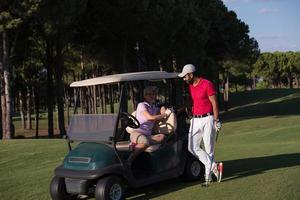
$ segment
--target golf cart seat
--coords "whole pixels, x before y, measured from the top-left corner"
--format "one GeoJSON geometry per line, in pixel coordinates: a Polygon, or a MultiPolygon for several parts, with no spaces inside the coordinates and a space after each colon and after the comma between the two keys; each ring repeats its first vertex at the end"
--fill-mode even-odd
{"type": "MultiPolygon", "coordinates": [[[[174,133],[177,127],[177,121],[175,113],[172,112],[168,117],[169,118],[163,119],[163,120],[156,123],[155,124],[153,128],[153,133],[156,134],[160,133],[162,134],[169,135],[174,133]]],[[[156,144],[148,147],[145,151],[146,152],[153,152],[159,149],[161,145],[162,144],[156,144]]],[[[135,129],[128,127],[127,126],[126,131],[130,134],[136,131],[135,129]]],[[[135,111],[131,114],[134,116],[136,116],[136,111],[135,111]]],[[[121,149],[122,148],[120,143],[120,147],[118,144],[117,147],[119,150],[118,145],[121,149]]],[[[126,143],[123,143],[123,147],[125,144],[126,143]]]]}

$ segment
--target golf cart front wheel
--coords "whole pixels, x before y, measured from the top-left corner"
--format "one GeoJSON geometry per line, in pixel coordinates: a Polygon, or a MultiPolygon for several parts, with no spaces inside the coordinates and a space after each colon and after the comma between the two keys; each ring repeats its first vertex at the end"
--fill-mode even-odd
{"type": "Polygon", "coordinates": [[[66,186],[65,183],[64,178],[59,177],[55,176],[54,176],[51,182],[50,187],[50,193],[52,200],[69,200],[76,199],[76,196],[71,194],[68,194],[66,190],[66,186]]]}
{"type": "Polygon", "coordinates": [[[123,200],[124,198],[124,187],[122,182],[121,179],[115,176],[110,176],[103,178],[98,181],[96,186],[95,193],[96,200],[123,200]]]}
{"type": "Polygon", "coordinates": [[[188,158],[185,168],[184,175],[184,179],[188,181],[200,180],[203,176],[204,175],[204,171],[205,167],[204,166],[199,160],[192,156],[188,158]]]}

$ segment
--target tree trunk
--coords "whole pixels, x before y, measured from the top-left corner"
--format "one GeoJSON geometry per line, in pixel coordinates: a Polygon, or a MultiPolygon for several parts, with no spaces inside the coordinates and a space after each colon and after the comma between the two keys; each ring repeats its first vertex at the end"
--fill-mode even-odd
{"type": "Polygon", "coordinates": [[[101,100],[102,108],[102,113],[107,113],[106,107],[106,103],[105,90],[105,85],[102,85],[101,88],[101,98],[102,102],[101,100]]]}
{"type": "Polygon", "coordinates": [[[63,47],[60,35],[58,37],[57,35],[56,52],[56,63],[55,70],[56,90],[57,94],[56,96],[57,100],[58,114],[58,122],[60,134],[60,135],[62,138],[65,134],[66,135],[65,125],[64,114],[64,99],[63,101],[64,93],[64,85],[62,80],[63,74],[63,60],[62,49],[63,47]]]}
{"type": "Polygon", "coordinates": [[[19,106],[21,121],[23,131],[26,127],[25,120],[24,111],[23,96],[21,91],[18,92],[19,98],[19,106]]]}
{"type": "Polygon", "coordinates": [[[93,90],[93,86],[89,87],[89,113],[92,114],[94,113],[94,105],[93,90]]]}
{"type": "Polygon", "coordinates": [[[252,90],[255,90],[256,88],[256,79],[255,74],[252,78],[252,82],[253,80],[252,85],[252,90]]]}
{"type": "MultiPolygon", "coordinates": [[[[133,110],[136,110],[137,104],[138,106],[137,95],[135,93],[135,89],[136,91],[134,84],[135,83],[132,83],[130,84],[131,92],[132,106],[133,110]]],[[[120,89],[119,90],[120,92],[120,89]]]]}
{"type": "Polygon", "coordinates": [[[31,89],[28,84],[26,87],[27,94],[26,97],[26,103],[27,101],[26,105],[27,109],[26,107],[27,113],[27,121],[26,128],[30,130],[32,129],[31,111],[31,89]]]}
{"type": "Polygon", "coordinates": [[[3,74],[3,38],[1,33],[0,35],[0,75],[0,83],[1,105],[1,129],[0,138],[3,139],[4,139],[5,133],[5,116],[6,110],[5,103],[4,86],[4,82],[2,74],[3,74]]]}
{"type": "Polygon", "coordinates": [[[147,69],[146,59],[144,53],[142,46],[137,42],[136,41],[136,45],[135,49],[136,51],[137,65],[138,71],[146,71],[147,69]]]}
{"type": "Polygon", "coordinates": [[[10,77],[9,66],[5,67],[4,65],[4,82],[5,100],[6,100],[5,105],[6,109],[6,113],[5,118],[6,116],[5,123],[5,133],[6,133],[5,137],[6,139],[10,139],[13,138],[12,122],[12,118],[11,101],[10,84],[10,77]]]}
{"type": "Polygon", "coordinates": [[[128,35],[126,32],[126,34],[123,41],[122,46],[122,54],[121,52],[122,58],[122,62],[121,67],[120,65],[122,71],[120,72],[128,72],[128,60],[127,55],[128,43],[127,39],[128,41],[128,35]]]}
{"type": "MultiPolygon", "coordinates": [[[[220,91],[220,81],[219,74],[219,70],[221,66],[219,65],[217,65],[217,69],[215,73],[215,77],[216,83],[215,82],[216,95],[218,106],[219,108],[222,103],[221,101],[222,97],[220,91]]],[[[179,92],[179,91],[180,90],[176,91],[179,92]]]]}
{"type": "Polygon", "coordinates": [[[1,121],[0,119],[0,139],[4,138],[3,137],[3,132],[4,134],[3,127],[3,118],[2,113],[3,115],[3,111],[4,105],[3,107],[4,94],[3,85],[4,87],[3,79],[3,75],[2,77],[3,71],[3,36],[2,38],[3,34],[1,32],[0,34],[0,75],[1,73],[0,78],[0,101],[1,105],[0,112],[1,112],[0,117],[1,121]]]}
{"type": "Polygon", "coordinates": [[[46,59],[47,77],[47,101],[48,119],[48,134],[49,138],[53,138],[54,134],[53,113],[53,100],[54,96],[53,89],[54,91],[53,82],[53,71],[52,67],[53,63],[53,52],[51,44],[47,39],[46,44],[47,42],[46,51],[46,59]]]}
{"type": "Polygon", "coordinates": [[[69,90],[66,89],[67,92],[65,93],[67,94],[66,97],[67,112],[67,124],[69,124],[70,114],[70,108],[71,104],[70,106],[71,102],[70,104],[71,100],[71,96],[69,90]]]}
{"type": "Polygon", "coordinates": [[[299,88],[299,77],[296,72],[295,76],[296,88],[299,88]]]}
{"type": "MultiPolygon", "coordinates": [[[[2,107],[0,106],[0,139],[4,138],[3,137],[2,124],[2,107]]],[[[1,105],[1,96],[0,98],[0,103],[1,105]]]]}
{"type": "Polygon", "coordinates": [[[173,72],[177,72],[177,65],[176,58],[173,54],[172,59],[172,66],[173,72]]]}
{"type": "MultiPolygon", "coordinates": [[[[78,97],[76,91],[76,89],[74,88],[72,89],[73,95],[72,94],[73,98],[73,100],[72,98],[74,107],[78,106],[76,105],[77,101],[76,103],[78,97]]],[[[74,69],[72,72],[73,72],[73,81],[76,81],[76,77],[74,69]]],[[[72,105],[72,102],[70,102],[71,103],[72,105]]]]}
{"type": "Polygon", "coordinates": [[[109,88],[108,87],[109,91],[109,100],[111,113],[114,113],[114,107],[113,96],[112,92],[113,94],[112,86],[111,85],[108,86],[109,88]]]}
{"type": "Polygon", "coordinates": [[[293,86],[293,79],[292,74],[289,70],[288,75],[289,76],[287,76],[289,88],[291,88],[292,90],[293,86]]]}
{"type": "Polygon", "coordinates": [[[98,113],[97,108],[97,98],[96,93],[97,95],[96,90],[97,89],[96,86],[94,86],[92,87],[93,91],[93,101],[94,105],[93,103],[94,111],[94,113],[97,114],[98,113]]]}
{"type": "MultiPolygon", "coordinates": [[[[5,90],[1,91],[1,125],[2,131],[1,133],[2,139],[7,139],[5,138],[6,136],[5,131],[6,117],[6,113],[5,98],[4,91],[5,90]]],[[[4,85],[3,82],[2,85],[4,85]]],[[[1,88],[3,88],[2,86],[1,88]]]]}
{"type": "Polygon", "coordinates": [[[11,93],[10,88],[11,90],[10,79],[10,75],[11,77],[10,71],[9,52],[9,45],[7,44],[8,39],[5,30],[2,34],[3,55],[2,59],[3,59],[2,65],[3,63],[3,69],[4,89],[4,104],[2,112],[4,111],[3,127],[4,133],[3,135],[3,139],[9,139],[13,138],[13,133],[11,105],[11,93]]]}
{"type": "Polygon", "coordinates": [[[225,83],[224,81],[224,87],[223,85],[224,89],[224,95],[223,93],[224,97],[223,95],[224,100],[223,98],[224,102],[224,110],[227,111],[228,111],[228,107],[229,93],[229,77],[227,72],[224,72],[227,74],[223,75],[224,79],[225,83]]]}
{"type": "Polygon", "coordinates": [[[86,109],[87,107],[86,112],[87,114],[91,114],[92,112],[92,105],[91,107],[93,99],[91,97],[91,87],[87,87],[86,94],[86,96],[85,94],[87,104],[85,105],[87,105],[86,109]]]}
{"type": "Polygon", "coordinates": [[[85,89],[86,88],[82,88],[81,90],[80,88],[79,95],[80,100],[81,114],[85,113],[84,112],[84,103],[83,94],[85,93],[83,93],[85,89]]]}
{"type": "Polygon", "coordinates": [[[33,94],[33,100],[35,115],[35,137],[38,138],[39,138],[39,100],[38,89],[37,87],[39,86],[36,86],[32,88],[33,94]]]}

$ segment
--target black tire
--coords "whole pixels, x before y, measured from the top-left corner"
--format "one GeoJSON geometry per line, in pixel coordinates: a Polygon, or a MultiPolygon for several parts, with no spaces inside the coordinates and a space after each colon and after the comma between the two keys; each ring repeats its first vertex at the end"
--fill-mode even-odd
{"type": "Polygon", "coordinates": [[[183,176],[184,180],[188,181],[192,181],[199,180],[204,176],[205,168],[203,164],[197,159],[193,156],[189,156],[187,159],[187,164],[186,162],[185,170],[183,176]]]}
{"type": "Polygon", "coordinates": [[[124,192],[124,186],[120,178],[119,178],[115,176],[109,176],[98,180],[95,191],[95,196],[96,200],[123,200],[125,199],[124,192]]]}
{"type": "Polygon", "coordinates": [[[54,176],[51,182],[50,187],[50,195],[52,199],[53,200],[70,200],[77,199],[77,196],[73,195],[67,193],[64,178],[59,177],[55,176],[54,176]]]}

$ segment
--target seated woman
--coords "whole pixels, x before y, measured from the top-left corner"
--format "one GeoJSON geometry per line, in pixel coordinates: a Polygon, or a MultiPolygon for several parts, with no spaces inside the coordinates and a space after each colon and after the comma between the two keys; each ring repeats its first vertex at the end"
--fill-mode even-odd
{"type": "Polygon", "coordinates": [[[145,101],[138,104],[136,112],[136,117],[140,123],[140,128],[136,129],[133,133],[130,134],[130,139],[132,143],[135,143],[135,147],[133,152],[130,154],[127,165],[131,165],[132,161],[148,147],[155,144],[161,143],[164,139],[164,134],[156,134],[152,135],[152,129],[155,122],[167,118],[171,114],[171,110],[167,109],[163,106],[160,110],[155,104],[157,96],[158,90],[155,86],[149,86],[145,88],[143,93],[145,101]]]}

